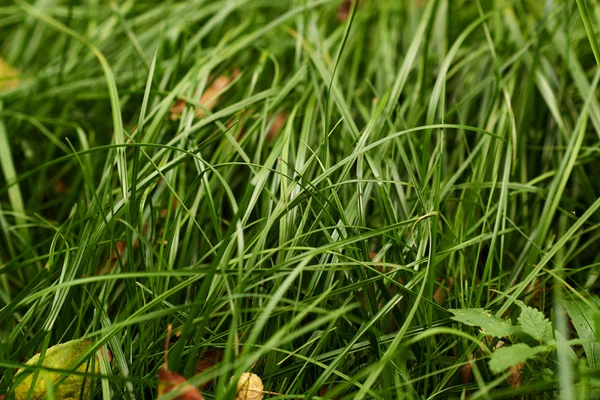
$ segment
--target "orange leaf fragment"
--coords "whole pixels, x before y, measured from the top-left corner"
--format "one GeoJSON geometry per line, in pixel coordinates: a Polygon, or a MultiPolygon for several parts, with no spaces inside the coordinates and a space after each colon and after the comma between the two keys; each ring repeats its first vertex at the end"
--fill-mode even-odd
{"type": "MultiPolygon", "coordinates": [[[[205,115],[205,110],[212,111],[219,99],[221,92],[239,75],[239,71],[236,67],[230,76],[219,75],[206,90],[205,89],[198,102],[201,107],[196,108],[195,117],[200,118],[205,115]]],[[[176,103],[170,110],[172,120],[177,120],[185,108],[186,102],[180,99],[176,103]]]]}
{"type": "Polygon", "coordinates": [[[187,383],[186,379],[177,373],[169,370],[168,365],[168,345],[170,341],[172,327],[169,323],[167,337],[165,343],[165,358],[164,365],[159,369],[158,376],[159,380],[158,389],[158,396],[161,396],[171,392],[176,391],[180,393],[173,399],[178,400],[205,400],[205,399],[197,388],[187,383]]]}
{"type": "Polygon", "coordinates": [[[288,115],[287,111],[282,111],[275,116],[272,124],[267,134],[267,138],[270,139],[274,139],[279,133],[283,127],[287,119],[288,115]]]}
{"type": "Polygon", "coordinates": [[[182,400],[204,400],[204,398],[198,389],[194,386],[187,384],[187,381],[180,375],[169,370],[166,364],[159,369],[158,378],[159,376],[158,395],[160,396],[173,391],[178,391],[181,393],[173,399],[182,400]]]}
{"type": "Polygon", "coordinates": [[[436,291],[434,295],[434,302],[439,305],[441,306],[444,302],[447,297],[448,292],[452,290],[454,282],[454,280],[451,276],[449,279],[448,289],[444,288],[445,280],[442,280],[441,284],[436,291]]]}

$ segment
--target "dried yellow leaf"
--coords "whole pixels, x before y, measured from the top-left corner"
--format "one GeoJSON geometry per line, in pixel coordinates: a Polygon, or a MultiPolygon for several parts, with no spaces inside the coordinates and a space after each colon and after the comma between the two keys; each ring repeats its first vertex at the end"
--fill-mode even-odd
{"type": "Polygon", "coordinates": [[[19,71],[7,63],[4,59],[0,58],[0,92],[4,89],[13,89],[18,85],[19,81],[19,71]]]}
{"type": "Polygon", "coordinates": [[[241,375],[237,383],[237,395],[236,400],[262,400],[264,396],[264,387],[262,381],[259,376],[253,373],[247,372],[241,375]]]}

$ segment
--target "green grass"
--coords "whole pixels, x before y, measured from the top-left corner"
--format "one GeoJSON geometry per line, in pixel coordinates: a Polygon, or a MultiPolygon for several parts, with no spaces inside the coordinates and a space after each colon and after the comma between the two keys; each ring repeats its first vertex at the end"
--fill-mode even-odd
{"type": "Polygon", "coordinates": [[[162,362],[169,323],[175,332],[168,354],[170,367],[200,388],[206,399],[234,399],[236,377],[249,370],[262,377],[268,398],[385,399],[600,398],[600,209],[600,103],[598,99],[600,5],[594,0],[366,0],[343,21],[338,20],[339,0],[37,1],[0,1],[0,56],[22,73],[19,86],[0,90],[0,394],[12,392],[16,369],[38,351],[75,338],[93,339],[89,354],[107,345],[114,359],[96,375],[95,398],[157,399],[157,374],[162,362]],[[488,339],[476,328],[455,322],[449,309],[484,308],[515,323],[521,312],[518,300],[543,312],[555,328],[556,349],[525,362],[519,387],[510,384],[511,372],[494,374],[488,364],[497,339],[488,339]],[[213,109],[194,116],[198,99],[219,75],[232,77],[213,109]],[[223,351],[223,360],[196,375],[196,365],[208,350],[223,351]],[[188,103],[180,118],[172,119],[170,109],[180,99],[188,103]],[[280,129],[272,128],[279,113],[288,116],[280,129]]]}

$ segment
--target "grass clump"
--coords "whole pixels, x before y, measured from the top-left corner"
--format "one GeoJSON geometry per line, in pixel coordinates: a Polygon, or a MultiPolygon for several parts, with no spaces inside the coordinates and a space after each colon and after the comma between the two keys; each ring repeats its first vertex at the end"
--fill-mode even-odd
{"type": "Polygon", "coordinates": [[[34,5],[17,0],[0,6],[0,55],[11,72],[10,85],[0,86],[0,368],[0,392],[11,396],[16,370],[39,350],[74,339],[92,339],[92,351],[107,347],[113,357],[94,377],[96,398],[155,398],[169,323],[175,332],[168,353],[169,367],[210,399],[235,398],[238,378],[249,371],[261,377],[266,398],[376,399],[541,397],[588,398],[599,395],[598,315],[600,106],[598,99],[597,6],[590,1],[468,0],[395,1],[203,0],[151,2],[48,1],[34,5]],[[500,323],[509,335],[487,336],[480,326],[500,323]],[[540,342],[533,338],[537,319],[548,325],[540,342]],[[485,322],[454,320],[460,311],[485,322]],[[524,346],[531,357],[513,351],[524,346]]]}

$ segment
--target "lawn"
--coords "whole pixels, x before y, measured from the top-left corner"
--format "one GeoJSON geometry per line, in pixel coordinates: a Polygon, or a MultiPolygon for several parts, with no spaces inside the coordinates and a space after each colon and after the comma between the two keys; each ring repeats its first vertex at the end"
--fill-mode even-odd
{"type": "Polygon", "coordinates": [[[0,0],[0,394],[7,399],[239,399],[600,399],[600,67],[600,3],[592,0],[143,0],[0,0]],[[249,392],[235,387],[249,371],[262,381],[249,392]]]}

